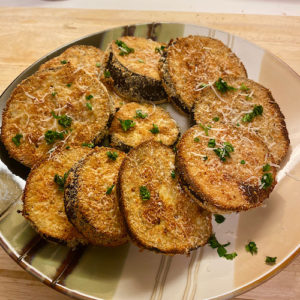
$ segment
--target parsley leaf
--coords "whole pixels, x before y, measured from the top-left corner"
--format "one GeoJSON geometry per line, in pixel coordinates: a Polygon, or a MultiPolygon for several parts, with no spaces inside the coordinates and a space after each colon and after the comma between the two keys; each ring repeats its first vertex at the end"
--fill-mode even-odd
{"type": "Polygon", "coordinates": [[[44,135],[45,139],[47,144],[52,144],[57,140],[63,140],[64,138],[64,134],[63,132],[59,132],[51,130],[48,130],[44,135]]]}
{"type": "Polygon", "coordinates": [[[135,118],[139,118],[144,119],[149,115],[147,113],[143,113],[142,110],[138,109],[137,111],[136,109],[136,114],[135,118]]]}
{"type": "Polygon", "coordinates": [[[114,161],[117,159],[118,155],[116,152],[113,152],[110,151],[106,152],[106,153],[108,157],[109,158],[114,161]]]}
{"type": "Polygon", "coordinates": [[[65,85],[68,87],[71,87],[72,83],[69,83],[65,85]]]}
{"type": "Polygon", "coordinates": [[[166,47],[164,46],[160,46],[162,47],[156,47],[155,49],[155,53],[160,53],[161,55],[166,47]]]}
{"type": "Polygon", "coordinates": [[[57,91],[56,93],[55,91],[50,94],[54,97],[57,95],[57,91]]]}
{"type": "Polygon", "coordinates": [[[58,185],[58,189],[61,191],[65,190],[64,189],[64,186],[67,178],[69,174],[69,171],[63,174],[65,175],[62,176],[57,175],[59,174],[55,174],[54,178],[54,182],[58,185]]]}
{"type": "Polygon", "coordinates": [[[268,264],[272,265],[276,263],[276,261],[277,257],[274,257],[266,256],[265,263],[268,264]]]}
{"type": "Polygon", "coordinates": [[[217,248],[218,255],[227,259],[228,260],[233,260],[237,255],[237,253],[235,252],[231,253],[227,253],[227,250],[224,248],[230,245],[230,243],[222,244],[220,244],[217,240],[215,236],[215,234],[212,234],[208,241],[209,245],[214,249],[217,248]]]}
{"type": "Polygon", "coordinates": [[[216,145],[215,139],[209,139],[208,146],[210,148],[214,148],[216,145]]]}
{"type": "Polygon", "coordinates": [[[104,77],[107,78],[111,77],[111,74],[109,70],[104,70],[104,77]]]}
{"type": "Polygon", "coordinates": [[[218,224],[220,224],[224,222],[225,221],[225,217],[222,215],[218,214],[214,214],[215,220],[218,224]]]}
{"type": "Polygon", "coordinates": [[[99,63],[98,61],[96,64],[96,68],[97,66],[99,68],[101,65],[100,61],[99,63]]]}
{"type": "Polygon", "coordinates": [[[203,161],[205,161],[209,158],[206,156],[205,156],[203,157],[203,161]]]}
{"type": "Polygon", "coordinates": [[[212,119],[214,122],[218,122],[219,121],[219,117],[215,117],[212,119]]]}
{"type": "Polygon", "coordinates": [[[143,201],[146,201],[150,199],[150,193],[146,186],[140,186],[140,196],[143,201]]]}
{"type": "Polygon", "coordinates": [[[248,87],[247,87],[243,82],[240,87],[240,91],[241,90],[245,92],[247,92],[251,89],[248,87]]]}
{"type": "Polygon", "coordinates": [[[217,89],[218,90],[222,93],[228,92],[226,91],[237,90],[233,87],[228,85],[227,82],[226,82],[221,78],[219,78],[215,83],[215,85],[217,89]]]}
{"type": "Polygon", "coordinates": [[[200,123],[199,122],[199,126],[204,130],[206,136],[208,136],[208,131],[212,128],[208,125],[207,127],[203,125],[200,123]]]}
{"type": "Polygon", "coordinates": [[[94,143],[85,143],[87,142],[80,144],[85,147],[92,148],[95,146],[94,143]]]}
{"type": "Polygon", "coordinates": [[[93,108],[91,104],[92,103],[87,102],[86,105],[86,106],[89,110],[93,110],[93,108]]]}
{"type": "Polygon", "coordinates": [[[138,62],[141,63],[145,63],[142,59],[138,59],[138,62]]]}
{"type": "Polygon", "coordinates": [[[199,142],[200,141],[199,137],[195,137],[194,140],[194,142],[199,142]]]}
{"type": "Polygon", "coordinates": [[[153,124],[153,128],[149,130],[150,132],[154,134],[158,134],[160,132],[158,126],[155,124],[153,124]]]}
{"type": "Polygon", "coordinates": [[[262,115],[263,111],[263,107],[260,105],[254,105],[253,111],[250,113],[245,114],[242,118],[242,121],[245,122],[252,122],[255,117],[259,115],[262,115]]]}
{"type": "Polygon", "coordinates": [[[245,164],[245,160],[241,160],[240,163],[244,165],[245,164]]]}
{"type": "Polygon", "coordinates": [[[62,63],[60,64],[67,64],[67,62],[68,61],[64,60],[59,61],[62,63]]]}
{"type": "Polygon", "coordinates": [[[261,184],[263,184],[263,188],[265,189],[269,188],[272,184],[273,180],[273,177],[271,173],[266,173],[262,176],[261,180],[261,184]]]}
{"type": "Polygon", "coordinates": [[[136,123],[129,119],[127,120],[118,119],[120,123],[123,130],[124,131],[126,132],[127,131],[132,127],[133,127],[137,124],[136,123]]]}
{"type": "Polygon", "coordinates": [[[115,185],[114,183],[113,185],[108,188],[106,192],[106,195],[110,195],[111,194],[113,189],[115,185]]]}
{"type": "Polygon", "coordinates": [[[19,147],[21,143],[20,141],[23,136],[23,135],[19,133],[17,134],[12,138],[12,142],[18,147],[19,147]]]}
{"type": "Polygon", "coordinates": [[[120,40],[116,40],[115,43],[118,47],[120,51],[119,54],[121,56],[127,55],[131,53],[134,53],[134,49],[127,46],[126,43],[120,40]]]}
{"type": "Polygon", "coordinates": [[[224,142],[223,145],[225,147],[221,148],[218,148],[213,150],[220,159],[220,160],[224,162],[226,161],[226,157],[229,158],[230,158],[230,153],[233,152],[234,152],[234,148],[230,143],[226,142],[224,142]]]}
{"type": "Polygon", "coordinates": [[[245,246],[246,251],[251,253],[253,256],[254,252],[256,254],[258,249],[255,242],[251,241],[246,245],[245,246]]]}
{"type": "Polygon", "coordinates": [[[269,164],[267,162],[267,164],[263,166],[263,172],[271,171],[270,170],[271,168],[269,164]]]}
{"type": "Polygon", "coordinates": [[[54,111],[51,111],[52,116],[56,119],[57,119],[59,124],[65,128],[66,128],[70,127],[72,122],[72,118],[66,115],[63,115],[59,116],[54,113],[54,111]]]}
{"type": "Polygon", "coordinates": [[[176,170],[172,170],[171,172],[171,176],[174,180],[176,176],[175,171],[176,170]]]}
{"type": "Polygon", "coordinates": [[[90,99],[94,98],[94,96],[90,94],[88,95],[86,95],[86,100],[92,100],[90,99]]]}

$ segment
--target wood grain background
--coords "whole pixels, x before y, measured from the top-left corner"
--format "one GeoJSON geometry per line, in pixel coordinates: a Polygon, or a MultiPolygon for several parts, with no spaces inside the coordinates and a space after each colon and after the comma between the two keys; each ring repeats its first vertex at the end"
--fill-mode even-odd
{"type": "MultiPolygon", "coordinates": [[[[268,50],[279,57],[300,74],[300,17],[250,15],[234,14],[217,14],[141,11],[123,11],[67,9],[19,8],[0,8],[0,94],[9,85],[12,80],[37,59],[58,47],[82,36],[113,27],[129,24],[149,22],[179,22],[196,24],[226,31],[247,39],[268,50]]],[[[59,300],[66,300],[70,298],[55,291],[44,285],[22,269],[0,248],[0,300],[54,299],[59,300]]],[[[236,298],[240,300],[244,299],[300,299],[300,257],[298,257],[290,265],[277,275],[262,285],[236,298]]]]}

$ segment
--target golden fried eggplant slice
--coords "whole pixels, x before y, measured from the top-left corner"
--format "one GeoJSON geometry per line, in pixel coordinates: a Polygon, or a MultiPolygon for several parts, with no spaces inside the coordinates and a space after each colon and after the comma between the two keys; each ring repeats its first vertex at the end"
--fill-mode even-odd
{"type": "Polygon", "coordinates": [[[79,145],[92,142],[96,143],[101,140],[107,132],[107,127],[111,114],[112,109],[110,100],[105,87],[96,78],[89,76],[84,70],[77,70],[73,67],[68,65],[60,68],[40,71],[27,78],[19,84],[13,92],[9,100],[3,113],[3,119],[1,135],[2,140],[11,157],[31,168],[37,161],[46,156],[49,151],[62,144],[66,145],[79,145]]]}
{"type": "Polygon", "coordinates": [[[127,241],[127,233],[123,218],[120,212],[118,201],[116,195],[116,190],[115,185],[117,181],[119,169],[126,154],[113,148],[101,147],[96,147],[90,154],[76,164],[72,169],[65,188],[65,208],[69,219],[74,225],[87,239],[91,244],[101,246],[115,246],[123,244],[127,241]]]}
{"type": "Polygon", "coordinates": [[[184,112],[189,113],[191,110],[195,100],[198,96],[199,91],[204,85],[214,81],[223,76],[228,75],[247,77],[247,73],[244,66],[236,55],[226,46],[221,41],[209,37],[199,36],[189,36],[182,38],[178,38],[171,42],[164,50],[160,65],[162,77],[163,85],[170,99],[178,108],[184,112]]]}
{"type": "Polygon", "coordinates": [[[206,127],[203,125],[195,125],[185,132],[177,146],[176,163],[182,186],[191,193],[201,206],[212,212],[232,212],[250,209],[261,205],[263,201],[269,196],[275,185],[276,169],[274,166],[274,160],[267,147],[258,137],[250,134],[246,131],[232,127],[226,124],[216,124],[211,127],[206,127]]]}
{"type": "Polygon", "coordinates": [[[74,45],[67,49],[60,55],[51,59],[45,63],[40,66],[39,70],[51,69],[70,64],[78,70],[83,68],[89,75],[94,76],[98,78],[99,76],[101,64],[104,55],[103,51],[93,46],[87,45],[74,45]]]}
{"type": "Polygon", "coordinates": [[[161,103],[167,101],[167,96],[163,87],[159,72],[158,65],[159,60],[161,57],[162,47],[164,47],[162,44],[151,40],[138,37],[125,36],[111,43],[106,50],[103,61],[103,75],[101,79],[111,83],[118,94],[123,97],[137,102],[150,101],[157,103],[161,103]]]}
{"type": "Polygon", "coordinates": [[[168,146],[171,146],[175,144],[179,136],[179,129],[174,119],[172,119],[168,112],[159,106],[148,104],[143,104],[132,102],[122,106],[118,112],[115,115],[109,131],[111,138],[112,146],[118,147],[126,151],[133,147],[137,146],[143,142],[152,139],[160,142],[168,146]]]}
{"type": "Polygon", "coordinates": [[[64,183],[71,167],[75,163],[91,151],[88,147],[78,147],[70,147],[68,150],[63,148],[59,149],[52,153],[50,157],[42,161],[33,168],[31,170],[26,182],[26,186],[23,195],[23,215],[32,225],[38,233],[48,240],[60,243],[66,244],[71,247],[73,247],[80,242],[86,244],[86,240],[68,220],[65,212],[64,203],[64,183]]]}
{"type": "Polygon", "coordinates": [[[184,193],[179,184],[174,164],[175,160],[175,154],[170,148],[155,141],[148,141],[131,150],[127,157],[123,162],[119,172],[118,185],[117,185],[121,211],[123,211],[130,236],[138,246],[159,252],[169,254],[177,254],[189,253],[190,251],[206,244],[212,230],[211,221],[211,214],[203,209],[194,201],[184,193]]]}
{"type": "Polygon", "coordinates": [[[290,143],[284,117],[278,105],[274,99],[270,91],[261,85],[249,79],[238,77],[224,77],[201,91],[198,99],[195,103],[193,110],[193,118],[196,123],[207,124],[213,124],[217,122],[223,122],[228,123],[238,128],[242,128],[262,139],[269,149],[274,158],[276,165],[280,163],[286,155],[290,143]]]}

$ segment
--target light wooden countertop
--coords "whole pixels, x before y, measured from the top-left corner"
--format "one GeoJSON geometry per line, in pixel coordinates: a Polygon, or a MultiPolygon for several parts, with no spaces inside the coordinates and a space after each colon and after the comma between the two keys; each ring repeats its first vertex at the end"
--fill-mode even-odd
{"type": "MultiPolygon", "coordinates": [[[[15,77],[36,60],[58,47],[82,36],[113,27],[129,24],[149,22],[179,22],[196,24],[223,30],[240,36],[270,51],[279,57],[300,74],[300,17],[250,15],[234,14],[217,14],[173,12],[88,10],[76,9],[8,8],[0,8],[0,94],[6,88],[15,77]]],[[[55,291],[44,285],[22,269],[0,248],[0,300],[8,299],[21,300],[32,299],[55,300],[66,300],[70,298],[55,291]]],[[[277,275],[262,285],[234,299],[300,299],[300,256],[287,267],[277,275]]]]}

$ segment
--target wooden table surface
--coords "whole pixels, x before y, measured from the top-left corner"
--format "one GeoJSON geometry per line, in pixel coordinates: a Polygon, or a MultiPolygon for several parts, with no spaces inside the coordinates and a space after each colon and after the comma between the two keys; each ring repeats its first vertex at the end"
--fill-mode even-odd
{"type": "MultiPolygon", "coordinates": [[[[85,35],[121,25],[149,22],[179,22],[196,24],[223,30],[240,36],[272,52],[292,67],[300,75],[300,17],[229,14],[220,14],[141,11],[122,11],[66,9],[18,8],[0,8],[0,94],[14,78],[37,59],[60,46],[85,35]]],[[[44,285],[22,269],[11,259],[7,255],[0,246],[0,300],[9,299],[19,300],[36,299],[51,300],[66,300],[70,298],[55,291],[44,285]]],[[[300,255],[291,264],[273,278],[255,289],[234,299],[300,299],[300,255]]]]}

